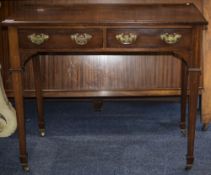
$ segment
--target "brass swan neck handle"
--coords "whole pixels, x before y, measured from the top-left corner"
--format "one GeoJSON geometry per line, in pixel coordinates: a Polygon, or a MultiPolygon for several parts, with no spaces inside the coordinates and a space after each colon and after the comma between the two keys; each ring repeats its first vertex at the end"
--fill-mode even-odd
{"type": "Polygon", "coordinates": [[[162,40],[167,44],[176,44],[182,37],[182,35],[180,34],[175,33],[169,34],[170,33],[165,33],[160,35],[161,40],[162,40]]]}
{"type": "Polygon", "coordinates": [[[28,35],[28,38],[33,44],[40,45],[42,44],[50,38],[49,35],[41,33],[42,34],[38,34],[32,33],[34,34],[28,35]]]}
{"type": "Polygon", "coordinates": [[[74,34],[70,36],[73,41],[75,41],[76,44],[81,46],[86,45],[89,43],[87,42],[93,38],[94,37],[90,34],[84,33],[81,34],[77,33],[75,34],[74,34]]]}
{"type": "Polygon", "coordinates": [[[122,34],[118,34],[117,33],[116,38],[121,44],[128,45],[132,44],[136,42],[138,36],[136,35],[138,34],[132,33],[120,33],[122,34]]]}

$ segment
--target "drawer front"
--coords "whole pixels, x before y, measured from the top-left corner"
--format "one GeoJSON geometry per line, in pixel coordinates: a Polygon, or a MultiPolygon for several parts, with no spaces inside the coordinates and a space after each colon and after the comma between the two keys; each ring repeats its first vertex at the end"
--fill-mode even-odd
{"type": "Polygon", "coordinates": [[[107,47],[110,48],[181,48],[186,49],[190,48],[191,42],[191,29],[162,29],[164,28],[158,29],[150,29],[146,28],[138,29],[118,29],[114,28],[116,29],[108,29],[107,32],[107,47]]]}
{"type": "Polygon", "coordinates": [[[20,43],[20,47],[24,49],[69,49],[73,50],[101,48],[103,47],[103,33],[101,29],[29,29],[25,30],[20,28],[19,33],[20,43]]]}

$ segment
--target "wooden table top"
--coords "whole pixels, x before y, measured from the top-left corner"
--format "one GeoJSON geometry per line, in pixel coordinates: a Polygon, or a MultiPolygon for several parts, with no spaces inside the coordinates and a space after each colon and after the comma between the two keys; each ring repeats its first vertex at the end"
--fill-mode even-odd
{"type": "Polygon", "coordinates": [[[35,6],[27,5],[17,6],[14,11],[12,16],[10,16],[7,20],[3,21],[3,25],[16,25],[39,24],[54,25],[69,24],[73,25],[78,24],[99,25],[118,24],[139,24],[151,25],[155,24],[186,25],[206,25],[207,22],[203,16],[193,3],[188,4],[76,4],[64,6],[52,5],[48,6],[44,5],[40,6],[35,6]]]}

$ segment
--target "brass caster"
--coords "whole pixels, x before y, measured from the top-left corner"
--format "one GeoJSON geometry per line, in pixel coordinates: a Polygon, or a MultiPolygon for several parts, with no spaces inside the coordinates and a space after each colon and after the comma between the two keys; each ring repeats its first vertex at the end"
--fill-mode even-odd
{"type": "Polygon", "coordinates": [[[45,136],[45,129],[40,129],[40,136],[43,137],[45,136]]]}
{"type": "Polygon", "coordinates": [[[181,129],[180,131],[182,136],[185,137],[186,137],[187,132],[186,129],[181,129]]]}
{"type": "Polygon", "coordinates": [[[208,129],[208,124],[203,124],[202,129],[202,131],[207,131],[208,129]]]}
{"type": "Polygon", "coordinates": [[[23,169],[25,172],[29,172],[30,170],[29,166],[27,165],[23,165],[23,169]]]}
{"type": "Polygon", "coordinates": [[[191,169],[192,168],[192,164],[187,164],[185,168],[186,171],[187,169],[187,171],[191,169]]]}

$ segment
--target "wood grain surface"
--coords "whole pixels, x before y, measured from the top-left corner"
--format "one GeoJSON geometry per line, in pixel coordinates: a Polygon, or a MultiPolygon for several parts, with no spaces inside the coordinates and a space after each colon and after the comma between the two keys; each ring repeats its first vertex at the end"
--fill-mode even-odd
{"type": "MultiPolygon", "coordinates": [[[[31,49],[27,44],[20,48],[20,40],[19,36],[27,35],[19,35],[20,30],[26,29],[33,30],[44,28],[49,28],[49,30],[58,29],[58,27],[66,31],[71,26],[76,28],[79,24],[74,21],[61,26],[60,20],[58,24],[58,19],[51,19],[55,25],[50,26],[49,20],[45,23],[40,21],[28,22],[18,22],[15,20],[7,20],[2,25],[8,25],[10,62],[17,115],[19,131],[20,157],[21,164],[25,170],[28,170],[25,130],[24,111],[22,65],[25,54],[47,53],[45,57],[41,56],[36,58],[33,54],[34,63],[35,85],[39,90],[37,92],[37,100],[42,106],[41,97],[42,99],[41,87],[44,86],[40,83],[39,70],[36,65],[39,65],[39,60],[46,61],[47,56],[49,59],[49,64],[42,64],[42,66],[49,66],[48,70],[53,72],[47,72],[42,76],[53,76],[46,78],[52,80],[52,87],[54,88],[59,85],[60,90],[65,88],[65,85],[59,82],[62,78],[65,83],[69,83],[67,92],[74,92],[79,93],[79,97],[86,97],[82,95],[87,93],[87,97],[94,97],[93,92],[99,97],[116,97],[120,92],[125,92],[124,96],[131,95],[130,91],[138,97],[140,91],[144,89],[148,90],[153,88],[146,86],[152,70],[156,70],[157,66],[163,71],[166,64],[167,60],[160,64],[156,62],[161,56],[153,56],[153,64],[149,64],[150,71],[146,69],[149,62],[139,62],[145,60],[149,61],[150,57],[139,57],[131,56],[131,54],[146,53],[157,54],[170,53],[176,55],[181,58],[188,65],[189,79],[189,110],[187,142],[187,156],[186,169],[191,169],[194,159],[194,149],[195,133],[198,99],[199,94],[198,92],[200,80],[201,64],[202,32],[203,28],[207,23],[199,11],[192,5],[174,5],[175,10],[171,11],[173,6],[168,5],[169,16],[166,18],[172,19],[172,23],[168,24],[168,19],[164,26],[165,18],[162,14],[160,18],[152,12],[153,19],[150,20],[152,9],[148,10],[151,5],[144,6],[143,14],[138,13],[138,16],[146,16],[146,21],[137,19],[135,14],[130,4],[126,11],[130,14],[130,20],[134,17],[137,21],[137,26],[144,27],[143,24],[150,24],[144,29],[139,29],[143,32],[147,32],[149,25],[153,30],[148,31],[153,35],[156,28],[160,31],[158,37],[163,40],[163,32],[165,32],[169,25],[176,30],[181,29],[187,42],[180,43],[176,41],[178,47],[172,48],[164,48],[163,43],[155,39],[151,41],[157,43],[157,48],[151,47],[144,49],[142,44],[141,49],[129,48],[123,48],[119,49],[111,47],[106,51],[107,47],[105,47],[98,53],[95,48],[86,53],[98,54],[102,53],[102,55],[88,56],[73,56],[69,59],[69,64],[66,68],[67,62],[63,66],[60,61],[61,57],[52,54],[60,53],[64,54],[64,50],[57,49],[49,50],[50,45],[46,45],[46,49],[36,48],[31,49]],[[192,20],[184,22],[176,20],[179,18],[173,18],[181,11],[186,16],[193,14],[197,17],[186,18],[192,20]],[[188,34],[184,32],[190,31],[188,26],[192,28],[191,35],[187,38],[188,34]],[[123,57],[120,53],[128,55],[123,57]],[[108,56],[108,53],[112,53],[112,56],[108,56]],[[184,11],[184,6],[188,9],[184,11]],[[141,72],[143,68],[146,72],[141,72]],[[57,76],[60,72],[62,76],[57,76]],[[50,65],[53,61],[54,65],[50,65]],[[153,20],[159,23],[152,22],[153,20]],[[41,26],[37,27],[38,23],[41,26]],[[117,54],[120,56],[113,56],[117,54]]],[[[98,5],[95,10],[94,14],[90,12],[91,5],[76,5],[71,7],[76,9],[76,13],[89,14],[84,10],[88,8],[90,19],[87,15],[87,21],[98,18],[106,21],[105,14],[101,12],[105,5],[98,5]],[[93,18],[93,15],[98,16],[93,18]]],[[[163,88],[158,86],[162,80],[169,72],[164,72],[163,76],[156,77],[161,72],[154,72],[152,80],[159,96],[163,88]]],[[[116,5],[110,5],[106,12],[118,18],[120,13],[122,9],[122,4],[118,9],[116,5]],[[116,8],[117,14],[112,10],[116,8]]],[[[39,108],[38,111],[40,113],[39,120],[40,130],[44,131],[42,118],[43,109],[39,108]]],[[[136,24],[127,22],[120,24],[125,27],[131,28],[136,24]]],[[[107,34],[103,33],[103,46],[107,46],[107,34]]],[[[112,31],[116,25],[110,21],[106,23],[112,31]]],[[[157,5],[158,14],[163,13],[161,5],[157,5]]],[[[130,43],[129,37],[127,43],[123,42],[127,39],[121,38],[120,41],[124,44],[130,43]]],[[[173,57],[162,56],[163,59],[173,60],[173,57]]],[[[99,23],[97,27],[105,27],[105,23],[99,23]]],[[[36,41],[40,41],[41,36],[37,34],[36,41]]],[[[41,44],[29,37],[34,44],[41,44]]],[[[85,29],[87,23],[79,23],[85,29]]],[[[148,33],[144,33],[147,35],[146,44],[149,42],[148,33]]],[[[139,6],[138,12],[142,11],[143,6],[139,6]]],[[[165,39],[166,44],[171,44],[171,42],[165,39]]],[[[185,116],[183,116],[181,124],[184,123],[185,116]]],[[[167,68],[173,69],[174,65],[171,65],[167,68]]],[[[118,19],[122,20],[122,17],[115,19],[118,24],[118,19]]],[[[81,54],[85,52],[81,50],[77,53],[81,54]]],[[[41,77],[45,85],[45,77],[41,77]]],[[[103,28],[103,32],[107,31],[107,28],[103,28]]],[[[185,99],[182,99],[183,105],[185,104],[185,99]]],[[[82,17],[79,14],[79,22],[82,17]]],[[[181,35],[173,34],[181,38],[181,35]]],[[[93,25],[97,25],[95,20],[93,25]]],[[[50,84],[47,90],[50,90],[50,84]]],[[[66,56],[62,55],[65,60],[66,56]]],[[[184,105],[181,109],[185,109],[184,105]]],[[[43,68],[44,71],[48,69],[43,68]]],[[[35,19],[32,15],[32,19],[35,19]]],[[[178,72],[176,75],[180,75],[178,72]]],[[[57,96],[59,93],[55,93],[57,96]]]]}
{"type": "Polygon", "coordinates": [[[204,85],[204,90],[202,94],[203,95],[202,100],[202,122],[205,123],[211,122],[211,27],[210,21],[211,23],[211,13],[210,9],[211,5],[211,1],[204,0],[204,12],[205,16],[209,22],[209,25],[205,33],[204,38],[204,60],[203,64],[204,74],[204,82],[203,87],[204,85]]]}
{"type": "MultiPolygon", "coordinates": [[[[59,56],[55,55],[53,56],[40,56],[42,68],[41,68],[44,91],[44,96],[52,96],[50,97],[64,96],[70,92],[83,89],[86,90],[95,90],[99,87],[99,90],[112,89],[126,89],[135,88],[138,90],[148,90],[142,95],[178,95],[180,92],[180,61],[171,56],[103,56],[99,55],[95,56],[59,56]],[[134,65],[129,64],[129,59],[134,59],[134,65]],[[115,73],[115,82],[109,81],[115,73]],[[115,65],[112,67],[105,65],[110,62],[115,65]],[[82,82],[80,86],[76,83],[79,78],[82,82]],[[86,63],[80,64],[82,59],[86,59],[86,63]],[[131,75],[127,76],[126,71],[131,71],[131,75]],[[89,75],[87,79],[82,79],[87,74],[89,75]],[[124,66],[118,67],[119,62],[124,66]],[[140,68],[136,68],[138,64],[140,68]]],[[[81,3],[186,3],[186,0],[158,0],[107,0],[103,1],[97,0],[59,0],[61,1],[53,0],[24,0],[20,1],[11,1],[11,9],[5,9],[6,13],[12,13],[14,8],[18,5],[15,3],[26,3],[34,5],[47,4],[47,5],[81,3]]],[[[6,35],[3,35],[4,47],[4,59],[1,55],[0,61],[2,62],[4,70],[3,76],[7,92],[9,96],[13,96],[11,89],[11,79],[8,71],[9,67],[7,50],[6,35]]],[[[26,68],[24,76],[24,80],[25,96],[34,96],[34,80],[31,62],[30,61],[26,68]]],[[[192,0],[198,7],[199,9],[203,10],[203,4],[201,0],[192,0]]],[[[3,1],[6,5],[10,1],[3,1]]]]}
{"type": "MultiPolygon", "coordinates": [[[[149,94],[158,95],[178,95],[180,87],[180,60],[176,59],[171,56],[99,56],[101,55],[93,56],[54,56],[40,56],[42,68],[41,69],[45,96],[57,96],[65,91],[89,90],[122,89],[131,89],[131,88],[139,90],[148,89],[149,94]],[[132,66],[128,59],[132,59],[135,61],[132,66]],[[110,81],[113,75],[116,81],[110,81]],[[87,60],[85,62],[81,63],[82,58],[87,60]],[[128,71],[131,72],[130,76],[126,76],[128,71]],[[85,79],[83,79],[84,75],[90,75],[85,79]],[[81,81],[80,86],[77,82],[77,79],[81,81]],[[117,66],[121,63],[122,67],[117,66]],[[167,93],[163,93],[164,90],[167,93]]],[[[26,2],[33,5],[48,4],[61,4],[84,3],[101,3],[103,1],[95,0],[59,0],[61,1],[53,0],[35,0],[37,1],[29,0],[25,1],[13,1],[12,6],[8,13],[12,13],[12,9],[16,8],[18,3],[22,3],[26,2]]],[[[26,97],[34,95],[33,91],[34,87],[32,66],[30,62],[26,67],[24,79],[25,85],[24,83],[26,97]]],[[[107,0],[102,3],[176,3],[185,3],[185,0],[178,1],[172,0],[163,0],[159,1],[151,0],[112,0],[107,0]]],[[[5,82],[6,88],[9,95],[12,95],[11,90],[11,81],[9,77],[9,72],[5,71],[5,82]]],[[[202,2],[199,0],[194,0],[193,2],[200,8],[202,9],[202,2]]],[[[8,59],[4,58],[4,66],[5,70],[9,68],[8,59]]]]}

